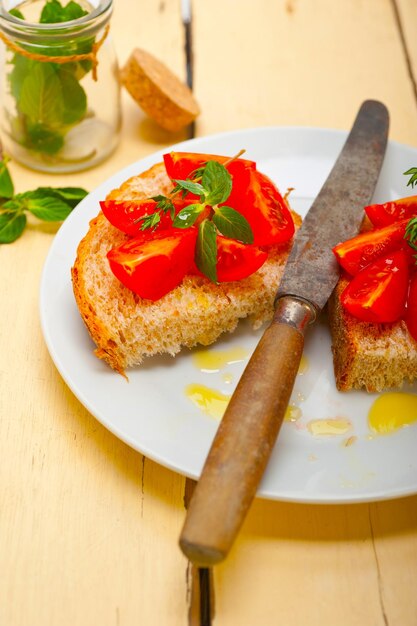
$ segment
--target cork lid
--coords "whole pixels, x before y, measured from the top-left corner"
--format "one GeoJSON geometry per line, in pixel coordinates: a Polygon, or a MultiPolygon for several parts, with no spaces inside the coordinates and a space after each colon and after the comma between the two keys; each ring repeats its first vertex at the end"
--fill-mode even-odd
{"type": "Polygon", "coordinates": [[[121,79],[122,83],[134,99],[148,116],[155,120],[160,126],[170,131],[177,131],[192,122],[200,114],[200,109],[190,89],[164,64],[146,51],[137,48],[131,54],[121,72],[121,79]]]}

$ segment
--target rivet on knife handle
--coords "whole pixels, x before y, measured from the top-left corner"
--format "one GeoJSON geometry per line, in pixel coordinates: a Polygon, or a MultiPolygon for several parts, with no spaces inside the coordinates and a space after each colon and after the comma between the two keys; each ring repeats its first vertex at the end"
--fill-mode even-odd
{"type": "Polygon", "coordinates": [[[299,366],[304,344],[304,328],[315,315],[311,307],[303,301],[287,297],[279,301],[273,321],[262,337],[238,385],[220,425],[201,476],[192,498],[180,540],[181,549],[192,562],[202,565],[212,565],[222,560],[227,554],[242,523],[255,494],[283,420],[299,366]]]}

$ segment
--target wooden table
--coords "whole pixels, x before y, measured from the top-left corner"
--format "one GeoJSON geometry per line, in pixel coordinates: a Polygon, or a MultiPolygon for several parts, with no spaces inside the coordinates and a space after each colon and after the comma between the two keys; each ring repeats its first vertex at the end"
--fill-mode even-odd
{"type": "MultiPolygon", "coordinates": [[[[0,624],[7,626],[120,626],[187,625],[191,580],[176,541],[184,518],[184,478],[143,457],[113,436],[85,410],[61,379],[50,358],[41,335],[38,312],[38,293],[41,270],[55,230],[34,223],[15,244],[0,247],[2,330],[0,334],[1,415],[0,567],[0,624]]],[[[196,136],[232,129],[266,125],[306,125],[348,129],[362,100],[373,97],[385,101],[391,112],[391,138],[417,147],[417,2],[408,0],[193,0],[194,89],[203,111],[195,127],[196,136]]],[[[394,501],[346,506],[313,506],[256,500],[230,558],[214,571],[216,626],[279,625],[416,626],[417,496],[394,501]]],[[[177,73],[185,78],[184,33],[178,0],[116,0],[111,29],[121,64],[136,45],[161,57],[177,73]]],[[[125,93],[123,97],[124,126],[120,147],[103,165],[81,174],[54,177],[29,171],[12,162],[11,169],[18,191],[45,185],[82,185],[90,189],[127,164],[185,137],[185,133],[172,135],[155,127],[125,93]]]]}

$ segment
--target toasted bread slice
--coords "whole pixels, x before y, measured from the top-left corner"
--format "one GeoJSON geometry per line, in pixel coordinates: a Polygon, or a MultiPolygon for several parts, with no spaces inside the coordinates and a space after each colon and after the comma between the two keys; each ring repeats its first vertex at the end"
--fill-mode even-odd
{"type": "Polygon", "coordinates": [[[412,381],[417,379],[417,344],[409,334],[405,322],[401,321],[394,323],[379,324],[364,322],[356,319],[343,308],[340,301],[340,296],[348,281],[343,277],[339,282],[329,301],[328,312],[333,346],[332,346],[336,384],[338,389],[342,391],[365,388],[368,392],[378,392],[390,388],[401,387],[405,381],[412,381]]]}
{"type": "MultiPolygon", "coordinates": [[[[119,282],[111,272],[106,256],[110,249],[123,243],[129,238],[110,224],[101,212],[90,224],[90,229],[79,245],[72,273],[74,293],[79,310],[90,334],[97,347],[95,354],[106,361],[112,368],[122,373],[129,367],[140,364],[144,357],[162,353],[177,354],[183,346],[190,348],[198,344],[207,345],[212,343],[224,332],[234,330],[240,318],[249,317],[256,328],[272,317],[274,296],[291,246],[291,242],[271,248],[267,262],[256,272],[244,280],[216,285],[204,277],[186,276],[180,285],[156,302],[142,299],[119,282]]],[[[117,200],[140,200],[160,193],[165,194],[173,187],[162,163],[141,174],[128,180],[118,189],[111,192],[108,197],[117,200]]],[[[297,227],[301,221],[298,215],[292,214],[297,227]]]]}

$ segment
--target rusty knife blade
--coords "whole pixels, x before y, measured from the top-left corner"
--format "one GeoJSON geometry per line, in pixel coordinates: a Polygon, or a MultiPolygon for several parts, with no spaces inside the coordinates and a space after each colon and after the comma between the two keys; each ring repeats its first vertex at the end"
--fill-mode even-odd
{"type": "Polygon", "coordinates": [[[356,235],[363,217],[363,209],[371,200],[383,161],[387,143],[389,123],[389,115],[386,107],[380,102],[368,99],[361,106],[351,131],[337,160],[324,184],[308,212],[295,238],[277,294],[277,299],[285,295],[289,295],[306,300],[319,311],[324,307],[339,278],[339,268],[331,249],[337,244],[356,235]]]}

